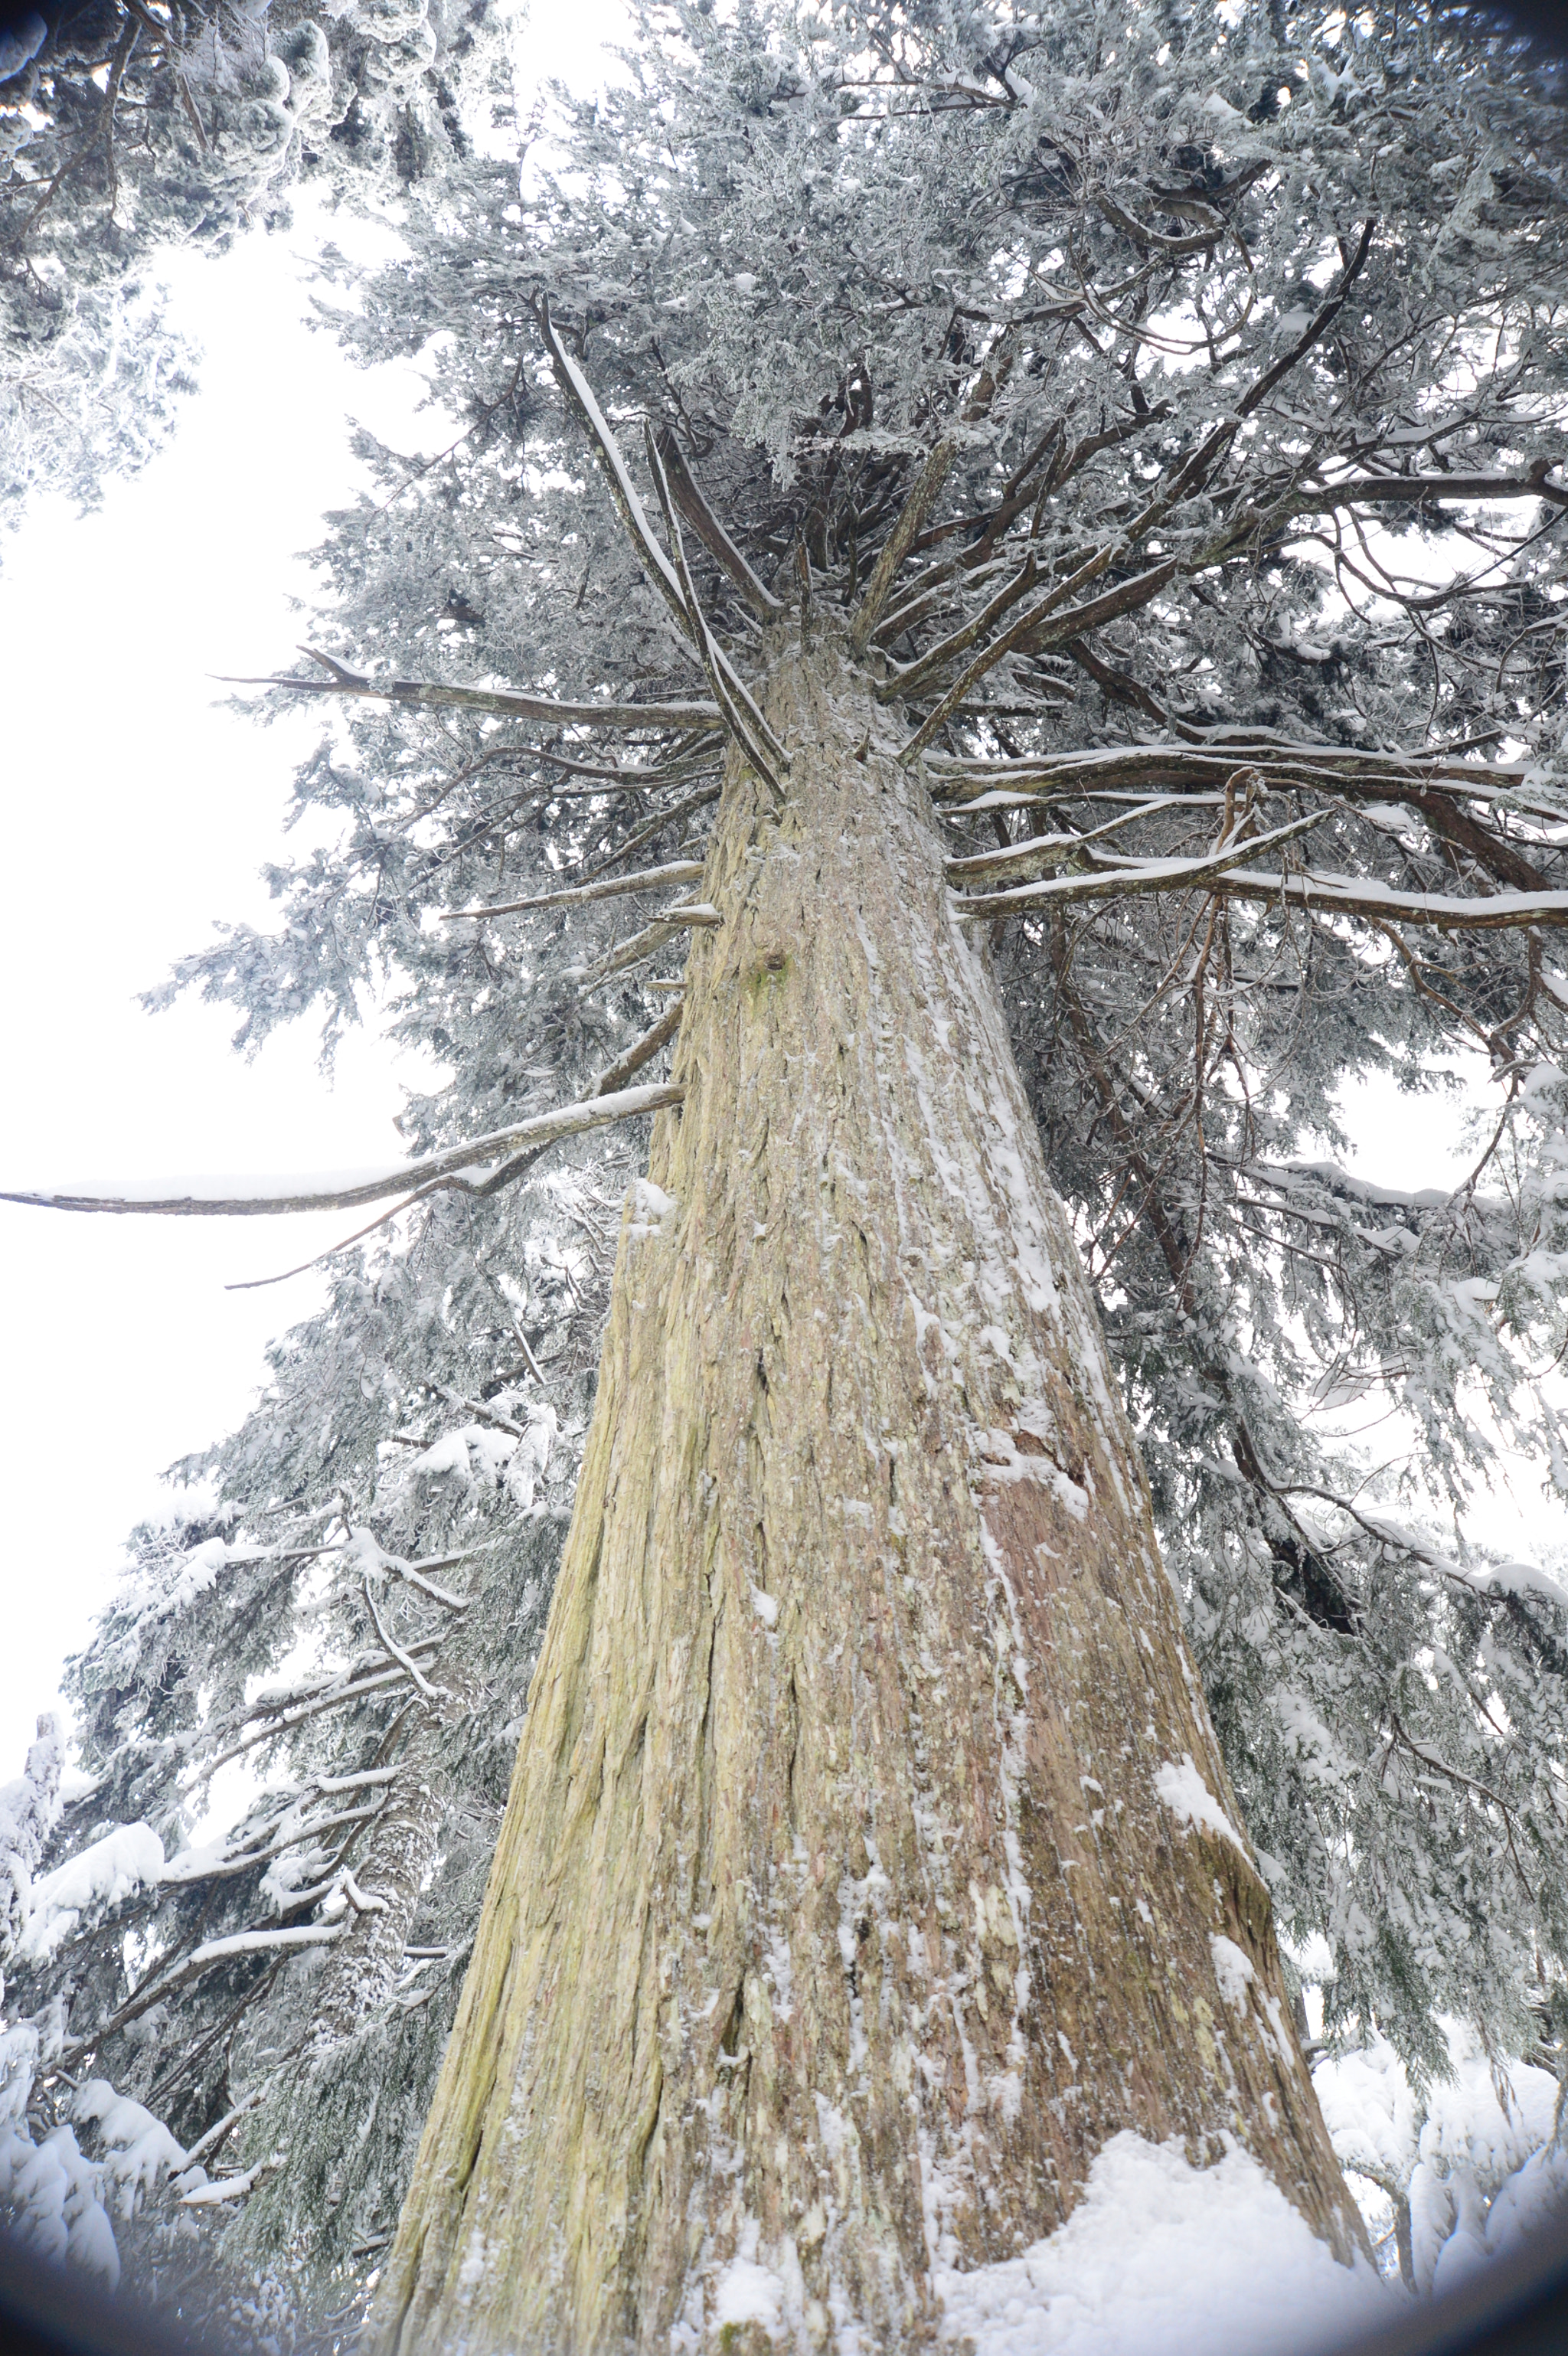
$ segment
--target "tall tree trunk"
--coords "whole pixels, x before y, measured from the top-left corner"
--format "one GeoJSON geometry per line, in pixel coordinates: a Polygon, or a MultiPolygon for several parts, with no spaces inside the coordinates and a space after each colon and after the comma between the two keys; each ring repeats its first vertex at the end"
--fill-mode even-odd
{"type": "Polygon", "coordinates": [[[883,722],[826,627],[805,645],[793,623],[773,640],[768,715],[795,758],[783,814],[732,761],[705,885],[724,923],[694,943],[675,1072],[688,1097],[656,1127],[650,1169],[624,1225],[594,1421],[471,1970],[375,2319],[383,2350],[814,2349],[852,2323],[864,2349],[912,2350],[935,2336],[932,2267],[1009,2257],[1067,2216],[1105,2139],[1125,2127],[1212,2160],[1238,2136],[1341,2257],[1365,2245],[1291,2029],[1265,1890],[1251,1860],[1157,1550],[1144,1478],[1065,1215],[1051,1189],[988,976],[949,915],[926,790],[872,745],[883,722]]]}

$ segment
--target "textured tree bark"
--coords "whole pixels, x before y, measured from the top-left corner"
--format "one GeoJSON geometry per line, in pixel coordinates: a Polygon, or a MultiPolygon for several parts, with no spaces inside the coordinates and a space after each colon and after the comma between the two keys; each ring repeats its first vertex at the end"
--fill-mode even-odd
{"type": "Polygon", "coordinates": [[[675,1069],[687,1101],[656,1123],[649,1179],[627,1206],[592,1430],[472,1966],[372,2329],[382,2351],[815,2350],[853,2324],[862,2349],[914,2350],[935,2337],[933,2266],[1008,2257],[1064,2219],[1113,2133],[1180,2138],[1200,2164],[1239,2137],[1341,2257],[1365,2245],[1294,2038],[1271,1922],[1157,1552],[1145,1482],[1065,1215],[1051,1190],[996,1000],[976,952],[949,916],[924,786],[873,747],[881,716],[827,630],[805,647],[794,623],[774,636],[766,709],[795,756],[788,806],[775,817],[749,773],[732,764],[703,890],[725,922],[694,943],[675,1069]]]}

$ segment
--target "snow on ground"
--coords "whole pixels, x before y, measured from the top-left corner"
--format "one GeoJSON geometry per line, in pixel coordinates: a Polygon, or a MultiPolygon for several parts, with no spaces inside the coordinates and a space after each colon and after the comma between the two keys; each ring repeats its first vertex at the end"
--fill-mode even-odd
{"type": "Polygon", "coordinates": [[[1093,2164],[1086,2194],[1065,2225],[1019,2257],[965,2273],[939,2269],[936,2285],[944,2308],[944,2338],[973,2340],[977,2356],[1211,2356],[1229,2348],[1251,2356],[1306,2356],[1402,2313],[1407,2303],[1362,2260],[1354,2270],[1339,2266],[1255,2160],[1237,2147],[1212,2169],[1193,2169],[1178,2141],[1156,2146],[1125,2130],[1108,2142],[1093,2164]]]}

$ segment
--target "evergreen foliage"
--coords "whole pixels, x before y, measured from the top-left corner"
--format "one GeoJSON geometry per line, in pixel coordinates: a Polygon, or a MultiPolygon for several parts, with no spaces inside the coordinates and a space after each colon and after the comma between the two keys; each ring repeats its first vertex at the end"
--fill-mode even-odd
{"type": "MultiPolygon", "coordinates": [[[[987,941],[1057,1185],[1072,1211],[1145,1450],[1169,1568],[1287,1946],[1322,1953],[1329,2032],[1385,2037],[1418,2084],[1450,2067],[1440,2014],[1472,2022],[1484,2051],[1563,2062],[1568,1960],[1567,1604],[1557,1579],[1488,1548],[1485,1515],[1505,1450],[1568,1492],[1560,1387],[1568,1247],[1568,831],[1563,663],[1565,199],[1557,83],[1518,43],[1407,5],[1358,16],[1252,5],[676,5],[643,13],[624,82],[592,105],[560,95],[548,161],[488,158],[457,144],[409,191],[405,256],[340,324],[362,358],[418,357],[462,437],[422,470],[367,443],[377,489],[330,522],[329,657],[287,683],[331,711],[297,808],[336,821],[334,844],[273,871],[277,928],[228,931],[170,982],[235,1005],[243,1046],[306,1014],[332,1039],[372,996],[442,1073],[402,1122],[412,1153],[432,1155],[654,1070],[679,958],[727,732],[788,786],[740,696],[784,606],[838,619],[876,676],[893,740],[926,761],[964,920],[987,941]],[[1402,1193],[1350,1176],[1343,1092],[1366,1076],[1427,1097],[1479,1067],[1487,1106],[1465,1180],[1402,1193]],[[664,868],[645,899],[559,896],[664,868]]],[[[19,1982],[38,2038],[33,2127],[67,2117],[84,2062],[165,2120],[189,2153],[243,2161],[227,2249],[273,2318],[352,2300],[391,2223],[452,2006],[546,1602],[632,1130],[560,1164],[500,1148],[426,1185],[335,1261],[328,1306],[277,1348],[269,1394],[238,1436],[184,1473],[209,1504],[139,1541],[139,1571],[72,1672],[92,1793],[66,1805],[49,1856],[72,1859],[108,1826],[150,1826],[169,1861],[138,1893],[92,1904],[19,1982]],[[238,1742],[269,1778],[216,1852],[191,1847],[207,1782],[238,1742]],[[302,2054],[325,2094],[290,2105],[302,2054]]]]}
{"type": "Polygon", "coordinates": [[[475,37],[485,11],[459,0],[370,0],[339,8],[303,0],[43,0],[40,8],[7,9],[0,34],[0,507],[15,519],[30,493],[50,489],[91,504],[108,474],[138,466],[161,444],[191,383],[195,353],[169,320],[155,281],[160,253],[185,243],[219,254],[247,223],[284,224],[289,184],[310,178],[362,201],[398,190],[467,145],[464,84],[482,76],[493,46],[475,37]]]}

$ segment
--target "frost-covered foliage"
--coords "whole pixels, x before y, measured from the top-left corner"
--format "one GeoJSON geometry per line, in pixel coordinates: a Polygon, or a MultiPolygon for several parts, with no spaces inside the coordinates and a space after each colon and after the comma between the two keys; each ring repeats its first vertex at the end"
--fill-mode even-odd
{"type": "Polygon", "coordinates": [[[21,1777],[0,1787],[0,1975],[29,1934],[33,1914],[32,1876],[59,1816],[64,1743],[58,1719],[52,1713],[39,1719],[37,1740],[30,1748],[21,1777]]]}
{"type": "Polygon", "coordinates": [[[263,2338],[337,2303],[351,2320],[365,2267],[392,2225],[462,1977],[548,1601],[589,1403],[604,1280],[603,1189],[624,1174],[601,1160],[475,1210],[443,1206],[410,1246],[337,1271],[326,1308],[276,1347],[272,1388],[234,1440],[197,1464],[166,1522],[137,1532],[132,1569],[69,1677],[91,1787],[58,1806],[58,1740],[4,1796],[22,1891],[0,2046],[12,2133],[0,2201],[45,2246],[117,2276],[120,2265],[186,2321],[263,2338]],[[238,2250],[218,2268],[214,2246],[243,2209],[238,2250]],[[53,1804],[59,1826],[41,1842],[27,1828],[53,1804]]]}
{"type": "Polygon", "coordinates": [[[1338,2157],[1352,2176],[1371,2188],[1373,2222],[1381,2207],[1386,2228],[1384,2243],[1408,2287],[1447,2290],[1486,2258],[1505,2254],[1527,2237],[1568,2194],[1568,2141],[1563,2138],[1561,2082],[1547,2069],[1487,2055],[1464,2024],[1445,2019],[1447,2073],[1419,2094],[1392,2046],[1381,2037],[1322,2062],[1313,2079],[1338,2157]]]}
{"type": "MultiPolygon", "coordinates": [[[[1484,2052],[1562,2054],[1568,1951],[1567,1605],[1556,1578],[1487,1550],[1485,1513],[1502,1444],[1568,1490],[1554,1384],[1568,1267],[1568,979],[1556,948],[1568,896],[1563,594],[1565,204],[1556,87],[1519,48],[1408,5],[1358,16],[1226,0],[889,8],[863,0],[819,10],[673,5],[645,15],[623,85],[558,117],[525,170],[468,153],[410,192],[406,257],[342,324],[363,358],[420,357],[458,438],[423,466],[366,444],[376,491],[331,522],[320,691],[333,718],[296,790],[316,849],[273,872],[277,927],[226,932],[176,979],[238,1009],[242,1045],[306,1014],[331,1038],[374,997],[444,1075],[403,1121],[418,1153],[480,1136],[652,1063],[678,984],[680,926],[613,887],[689,893],[736,704],[667,561],[622,529],[587,425],[595,396],[631,459],[620,502],[682,517],[694,603],[754,684],[783,606],[849,630],[886,705],[889,746],[924,759],[964,920],[987,938],[1059,1188],[1073,1210],[1146,1451],[1170,1568],[1285,1940],[1327,1943],[1329,2031],[1386,2040],[1421,2091],[1456,2069],[1440,2015],[1472,2022],[1484,2052]],[[1459,1055],[1485,1074],[1488,1125],[1465,1183],[1400,1192],[1351,1176],[1342,1096],[1359,1079],[1437,1092],[1459,1055]]],[[[307,2306],[386,2234],[461,1961],[549,1580],[549,1517],[526,1503],[530,1355],[592,1362],[595,1256],[619,1184],[583,1152],[571,1186],[508,1162],[424,1197],[335,1275],[330,1307],[278,1350],[270,1398],[212,1462],[213,1521],[142,1537],[144,1570],[76,1673],[105,1821],[150,1826],[170,1859],[149,1910],[61,1943],[75,2036],[184,2136],[232,2135],[242,2207],[227,2254],[307,2306]],[[293,1779],[261,1794],[214,1867],[191,1858],[197,1795],[226,1750],[248,1743],[293,1779]],[[301,2056],[336,2094],[289,2140],[275,2099],[301,2056]],[[416,1586],[467,1545],[475,1602],[461,1615],[416,1586]],[[124,2007],[165,1988],[175,2081],[124,2007]],[[434,1757],[441,1782],[399,1804],[373,1779],[434,1757]],[[296,1948],[245,1947],[169,1984],[218,1939],[290,1933],[296,1948]]],[[[569,1429],[584,1405],[552,1378],[548,1396],[569,1429]]],[[[98,1829],[77,1812],[61,1858],[98,1829]]]]}
{"type": "Polygon", "coordinates": [[[192,380],[193,352],[167,320],[155,284],[160,249],[190,243],[219,253],[243,224],[286,220],[284,190],[302,176],[323,179],[363,201],[397,190],[468,140],[459,108],[464,84],[483,79],[476,45],[485,0],[350,0],[347,6],[267,0],[91,0],[80,7],[8,13],[0,37],[0,510],[15,519],[29,493],[51,489],[90,502],[109,473],[135,467],[160,445],[192,380]]]}

